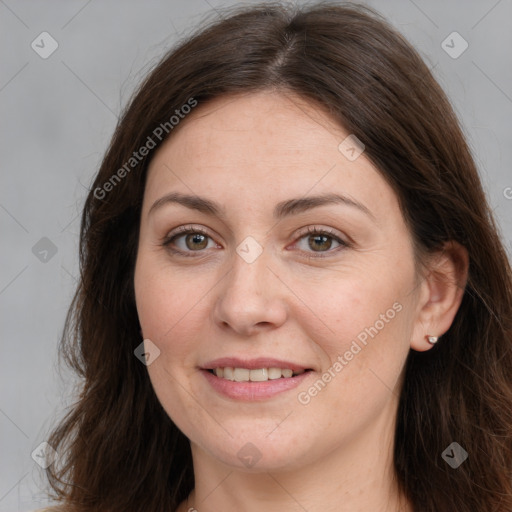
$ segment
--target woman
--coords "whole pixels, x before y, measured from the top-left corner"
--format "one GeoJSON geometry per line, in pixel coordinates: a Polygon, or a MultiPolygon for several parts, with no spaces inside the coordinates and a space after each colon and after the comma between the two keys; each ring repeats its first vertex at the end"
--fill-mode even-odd
{"type": "Polygon", "coordinates": [[[83,379],[82,393],[48,442],[62,457],[47,469],[49,481],[67,511],[295,510],[461,512],[512,510],[512,274],[471,155],[448,100],[415,50],[377,14],[360,6],[319,5],[301,9],[264,5],[242,9],[202,29],[167,55],[142,84],[121,119],[84,207],[81,236],[81,281],[68,316],[63,342],[68,361],[83,379]]]}

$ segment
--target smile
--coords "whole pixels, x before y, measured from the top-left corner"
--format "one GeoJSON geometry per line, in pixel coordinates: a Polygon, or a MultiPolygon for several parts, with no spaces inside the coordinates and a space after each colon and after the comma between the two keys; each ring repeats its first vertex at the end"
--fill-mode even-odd
{"type": "Polygon", "coordinates": [[[213,369],[200,369],[210,387],[216,394],[232,400],[248,402],[260,402],[268,400],[278,395],[285,395],[285,392],[294,389],[316,372],[309,370],[300,369],[294,371],[290,369],[273,367],[267,368],[255,368],[251,369],[240,367],[217,367],[213,369]]]}
{"type": "Polygon", "coordinates": [[[291,377],[303,374],[306,370],[300,370],[294,371],[290,369],[274,368],[276,367],[252,369],[245,368],[219,367],[209,371],[217,377],[231,381],[240,382],[264,382],[270,380],[274,380],[282,378],[291,378],[291,377]]]}

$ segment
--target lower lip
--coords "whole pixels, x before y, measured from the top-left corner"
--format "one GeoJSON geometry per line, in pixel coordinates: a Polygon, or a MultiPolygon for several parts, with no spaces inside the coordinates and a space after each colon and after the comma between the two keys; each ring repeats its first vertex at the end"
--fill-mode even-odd
{"type": "Polygon", "coordinates": [[[234,399],[248,401],[257,401],[267,399],[294,388],[303,382],[309,375],[312,371],[307,371],[299,375],[289,378],[282,378],[259,382],[237,382],[218,377],[206,370],[200,370],[215,391],[224,396],[234,399]]]}

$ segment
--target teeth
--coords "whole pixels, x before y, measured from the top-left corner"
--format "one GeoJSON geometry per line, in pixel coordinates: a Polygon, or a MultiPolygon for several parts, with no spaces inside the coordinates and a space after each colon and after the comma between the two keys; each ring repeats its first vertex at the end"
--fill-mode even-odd
{"type": "Polygon", "coordinates": [[[267,381],[268,379],[268,370],[265,368],[261,369],[254,369],[250,370],[249,376],[249,380],[258,382],[263,381],[267,381]]]}
{"type": "Polygon", "coordinates": [[[280,368],[269,368],[268,373],[268,378],[272,380],[275,379],[281,378],[282,373],[280,368]]]}
{"type": "Polygon", "coordinates": [[[217,377],[238,382],[263,382],[269,380],[273,380],[281,378],[290,378],[295,375],[299,375],[305,372],[305,370],[299,370],[294,373],[291,369],[271,368],[250,369],[242,368],[223,367],[225,368],[218,368],[214,369],[214,373],[217,377]]]}
{"type": "Polygon", "coordinates": [[[234,381],[239,382],[249,381],[250,375],[250,371],[249,369],[241,368],[234,368],[233,372],[234,374],[234,381]]]}

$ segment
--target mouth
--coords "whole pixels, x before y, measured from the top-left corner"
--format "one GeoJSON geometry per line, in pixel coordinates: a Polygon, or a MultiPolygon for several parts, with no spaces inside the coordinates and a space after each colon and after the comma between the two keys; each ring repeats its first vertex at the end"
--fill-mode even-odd
{"type": "Polygon", "coordinates": [[[275,396],[297,387],[315,372],[314,368],[310,368],[287,361],[268,358],[262,358],[251,360],[244,360],[236,358],[217,359],[199,368],[213,390],[219,394],[230,399],[246,401],[261,401],[270,399],[275,396]]]}
{"type": "Polygon", "coordinates": [[[307,369],[293,370],[289,368],[270,367],[266,368],[258,368],[252,369],[240,367],[218,367],[206,370],[213,375],[219,378],[235,382],[264,382],[272,380],[282,379],[295,377],[313,370],[307,369]]]}

